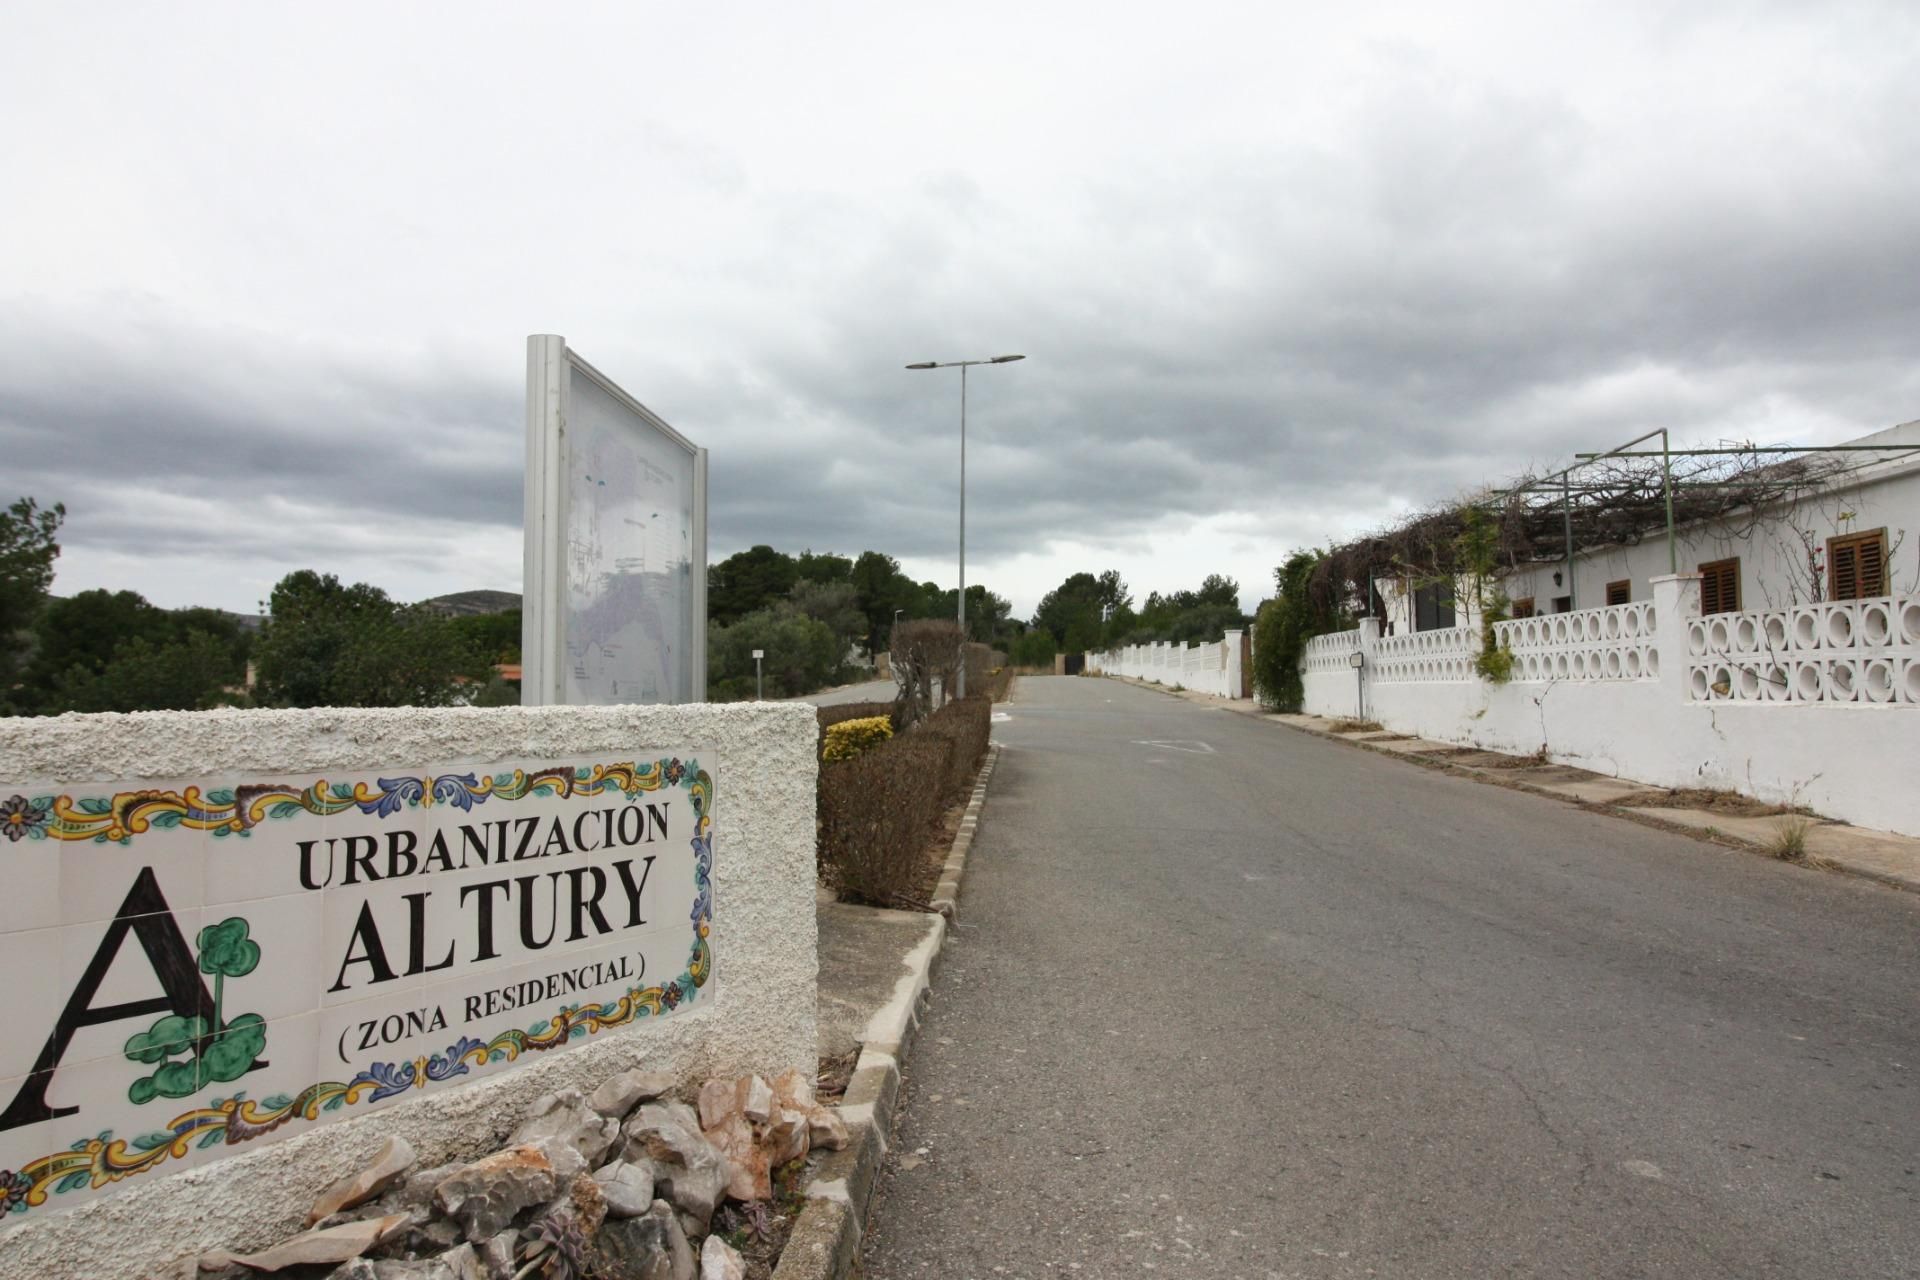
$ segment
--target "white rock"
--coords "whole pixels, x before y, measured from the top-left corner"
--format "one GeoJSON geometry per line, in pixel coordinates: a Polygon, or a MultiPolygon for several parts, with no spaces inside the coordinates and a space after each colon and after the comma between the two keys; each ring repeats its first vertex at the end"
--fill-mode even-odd
{"type": "Polygon", "coordinates": [[[700,1280],[745,1280],[746,1272],[744,1261],[740,1254],[718,1236],[708,1236],[702,1248],[700,1280]]]}
{"type": "Polygon", "coordinates": [[[321,1193],[307,1217],[308,1227],[342,1210],[355,1207],[377,1196],[409,1169],[415,1160],[414,1148],[402,1137],[396,1136],[388,1139],[368,1165],[338,1180],[321,1193]]]}
{"type": "Polygon", "coordinates": [[[614,1077],[602,1083],[587,1099],[589,1105],[600,1114],[616,1120],[624,1120],[637,1105],[669,1094],[676,1086],[676,1078],[666,1073],[633,1070],[614,1077]]]}
{"type": "Polygon", "coordinates": [[[546,1142],[552,1140],[572,1146],[589,1166],[598,1164],[620,1138],[620,1122],[598,1112],[577,1089],[564,1089],[537,1099],[510,1138],[509,1145],[546,1142]]]}
{"type": "Polygon", "coordinates": [[[775,1106],[772,1088],[757,1074],[750,1077],[743,1088],[741,1109],[748,1119],[758,1123],[766,1122],[770,1117],[775,1106]]]}
{"type": "Polygon", "coordinates": [[[616,1219],[636,1217],[647,1212],[653,1200],[654,1177],[651,1162],[643,1161],[617,1161],[598,1170],[593,1175],[595,1182],[599,1184],[606,1202],[608,1215],[616,1219]]]}

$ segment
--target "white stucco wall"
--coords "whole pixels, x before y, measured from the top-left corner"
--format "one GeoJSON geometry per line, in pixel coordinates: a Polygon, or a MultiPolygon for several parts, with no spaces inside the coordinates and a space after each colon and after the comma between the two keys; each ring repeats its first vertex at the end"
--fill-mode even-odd
{"type": "Polygon", "coordinates": [[[1365,715],[1390,730],[1439,741],[1519,754],[1543,750],[1552,761],[1659,786],[1725,788],[1773,802],[1804,804],[1828,816],[1873,828],[1920,836],[1920,797],[1910,780],[1915,744],[1920,741],[1920,706],[1910,704],[1697,701],[1688,696],[1687,622],[1699,615],[1698,578],[1686,575],[1639,583],[1654,605],[1650,647],[1639,636],[1567,646],[1587,654],[1631,647],[1656,649],[1652,673],[1635,678],[1551,677],[1496,685],[1457,670],[1455,633],[1380,638],[1372,621],[1353,632],[1312,642],[1303,671],[1307,712],[1328,717],[1353,717],[1358,699],[1353,671],[1343,668],[1345,654],[1359,646],[1366,654],[1365,715]],[[1408,656],[1383,656],[1383,649],[1431,642],[1435,654],[1425,671],[1410,669],[1408,656]]]}
{"type": "Polygon", "coordinates": [[[1243,687],[1242,664],[1242,631],[1232,629],[1219,642],[1188,644],[1178,642],[1163,642],[1132,646],[1087,656],[1089,668],[1102,673],[1158,682],[1169,687],[1176,686],[1221,697],[1239,697],[1243,687]]]}
{"type": "Polygon", "coordinates": [[[246,773],[376,769],[433,761],[555,757],[689,742],[714,750],[714,993],[680,1014],[603,1032],[576,1047],[461,1086],[446,1087],[184,1173],[147,1173],[78,1208],[28,1217],[0,1233],[0,1272],[43,1279],[139,1275],[176,1256],[216,1247],[259,1248],[296,1231],[319,1189],[369,1159],[388,1135],[404,1135],[425,1166],[490,1150],[503,1140],[534,1097],[565,1085],[588,1087],[634,1065],[671,1072],[690,1082],[706,1075],[816,1069],[816,936],[814,894],[815,717],[808,705],[745,704],[728,706],[166,713],[0,721],[0,793],[10,780],[80,784],[246,773]]]}

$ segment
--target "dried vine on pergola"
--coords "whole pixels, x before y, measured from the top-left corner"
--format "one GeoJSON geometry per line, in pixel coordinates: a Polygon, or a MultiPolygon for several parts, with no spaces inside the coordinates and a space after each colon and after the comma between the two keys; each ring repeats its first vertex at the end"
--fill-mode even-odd
{"type": "MultiPolygon", "coordinates": [[[[1450,581],[1475,569],[1463,555],[1462,540],[1475,510],[1487,521],[1496,573],[1566,559],[1569,522],[1573,549],[1635,545],[1664,531],[1668,521],[1662,461],[1657,457],[1606,457],[1572,471],[1563,490],[1561,472],[1524,475],[1506,487],[1438,505],[1328,551],[1308,583],[1316,606],[1339,609],[1363,594],[1370,580],[1450,581]]],[[[1777,461],[1744,445],[1738,453],[1672,454],[1673,525],[1721,520],[1743,534],[1767,507],[1817,490],[1853,464],[1832,454],[1808,454],[1777,461]]]]}

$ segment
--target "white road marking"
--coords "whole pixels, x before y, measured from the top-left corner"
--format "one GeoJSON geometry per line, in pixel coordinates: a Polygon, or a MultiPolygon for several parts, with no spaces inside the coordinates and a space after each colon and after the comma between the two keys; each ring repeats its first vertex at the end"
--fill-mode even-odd
{"type": "Polygon", "coordinates": [[[1215,749],[1205,742],[1194,740],[1134,740],[1134,745],[1141,745],[1156,748],[1168,749],[1195,754],[1216,754],[1215,749]]]}

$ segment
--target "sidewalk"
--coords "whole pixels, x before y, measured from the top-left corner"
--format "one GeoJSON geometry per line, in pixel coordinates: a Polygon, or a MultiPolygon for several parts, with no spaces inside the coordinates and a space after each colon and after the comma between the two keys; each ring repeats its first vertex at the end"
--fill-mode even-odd
{"type": "Polygon", "coordinates": [[[1238,713],[1493,784],[1525,790],[1718,843],[1778,857],[1781,846],[1798,835],[1804,841],[1804,861],[1810,865],[1875,880],[1920,893],[1920,838],[1862,828],[1810,814],[1763,812],[1772,806],[1718,794],[1682,793],[1566,765],[1550,764],[1460,745],[1426,740],[1375,728],[1335,731],[1334,725],[1352,723],[1311,715],[1268,712],[1252,699],[1224,699],[1121,677],[1110,677],[1199,704],[1238,713]]]}

